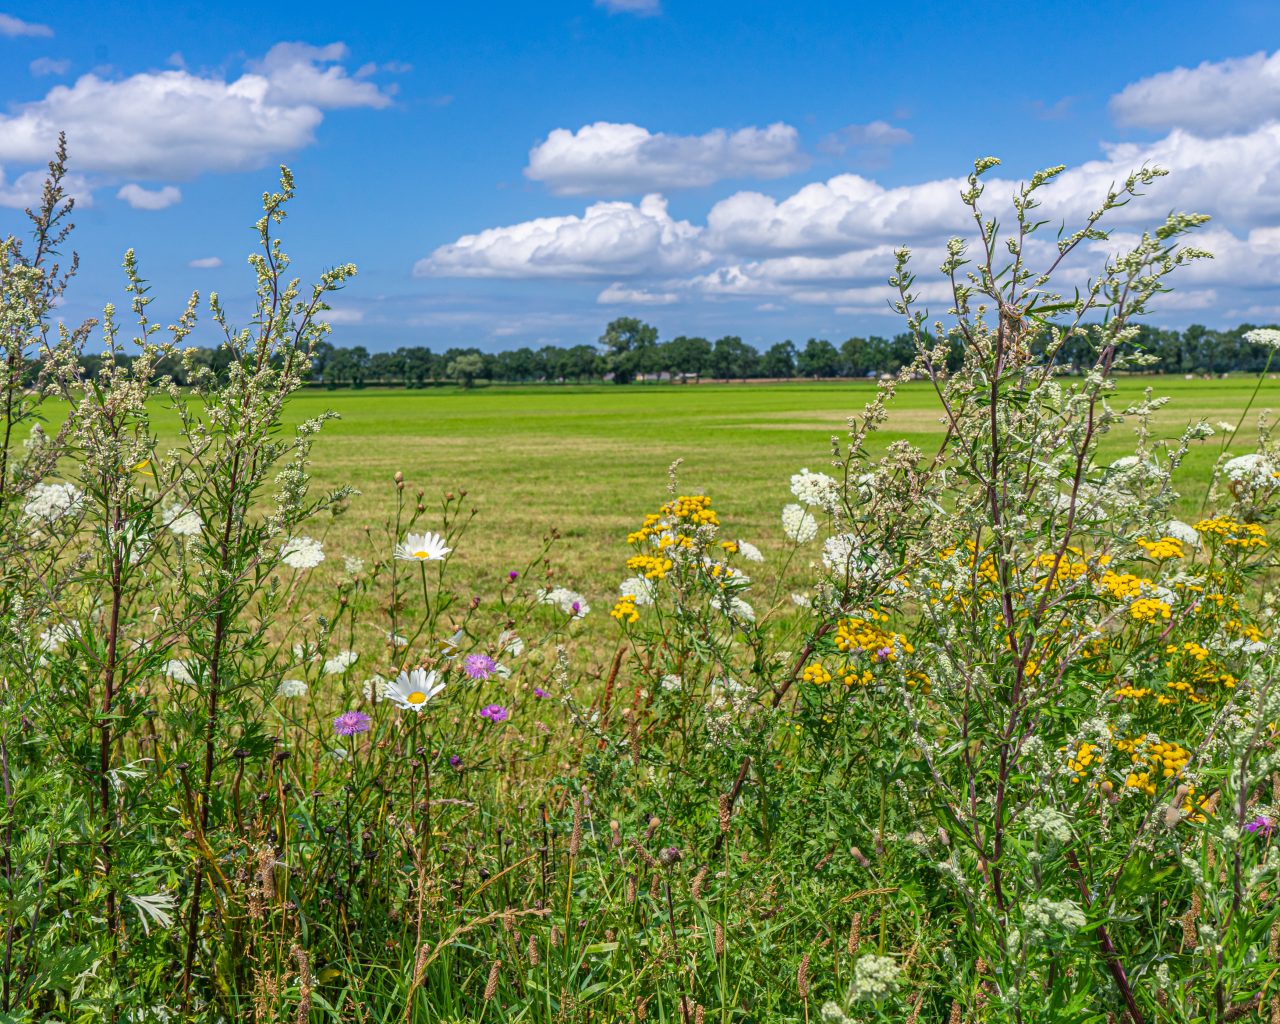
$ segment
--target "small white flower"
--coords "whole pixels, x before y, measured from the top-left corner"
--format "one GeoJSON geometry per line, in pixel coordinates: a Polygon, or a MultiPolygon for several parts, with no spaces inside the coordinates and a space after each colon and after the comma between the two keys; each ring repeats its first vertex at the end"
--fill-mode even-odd
{"type": "Polygon", "coordinates": [[[277,696],[283,698],[297,698],[306,696],[309,688],[305,681],[298,679],[286,679],[281,681],[277,688],[277,696]]]}
{"type": "Polygon", "coordinates": [[[865,999],[878,1000],[890,994],[896,987],[901,968],[894,958],[875,954],[867,954],[858,958],[854,965],[854,977],[851,994],[854,999],[865,999]]]}
{"type": "Polygon", "coordinates": [[[323,673],[327,675],[344,674],[357,661],[359,656],[356,652],[349,650],[341,650],[324,662],[322,669],[323,673]]]}
{"type": "Polygon", "coordinates": [[[795,606],[803,608],[808,608],[812,607],[812,598],[806,594],[800,593],[792,593],[789,598],[795,606]]]}
{"type": "Polygon", "coordinates": [[[668,674],[661,677],[659,684],[660,688],[669,692],[677,692],[681,690],[683,686],[683,681],[681,676],[677,674],[668,674]]]}
{"type": "Polygon", "coordinates": [[[818,528],[817,522],[813,515],[807,512],[799,504],[789,504],[783,508],[781,517],[784,533],[787,538],[797,543],[806,543],[813,540],[817,536],[818,528]]]}
{"type": "Polygon", "coordinates": [[[364,570],[365,564],[364,559],[350,556],[344,556],[344,568],[347,574],[354,577],[358,575],[364,570]]]}
{"type": "Polygon", "coordinates": [[[63,643],[78,635],[78,628],[75,624],[65,623],[58,623],[43,631],[38,639],[38,644],[41,650],[47,653],[59,650],[63,643]]]}
{"type": "Polygon", "coordinates": [[[362,682],[362,691],[366,700],[383,699],[387,697],[389,682],[380,675],[376,674],[362,682]]]}
{"type": "Polygon", "coordinates": [[[407,646],[409,642],[407,638],[394,632],[388,631],[386,635],[388,644],[395,648],[402,648],[407,646]]]}
{"type": "Polygon", "coordinates": [[[315,567],[323,561],[325,556],[321,542],[306,536],[301,536],[289,540],[281,549],[281,559],[284,564],[295,569],[310,569],[315,567]]]}
{"type": "Polygon", "coordinates": [[[427,562],[444,560],[452,549],[445,544],[445,540],[441,535],[431,532],[420,534],[409,533],[403,542],[395,547],[395,557],[400,560],[427,562]]]}
{"type": "Polygon", "coordinates": [[[403,672],[392,682],[387,685],[383,695],[402,709],[421,712],[428,702],[444,690],[445,686],[444,681],[437,681],[437,673],[418,668],[407,672],[403,672]]]}
{"type": "Polygon", "coordinates": [[[764,562],[764,557],[759,548],[749,542],[742,540],[737,541],[738,552],[742,555],[744,559],[751,562],[760,563],[764,562]]]}

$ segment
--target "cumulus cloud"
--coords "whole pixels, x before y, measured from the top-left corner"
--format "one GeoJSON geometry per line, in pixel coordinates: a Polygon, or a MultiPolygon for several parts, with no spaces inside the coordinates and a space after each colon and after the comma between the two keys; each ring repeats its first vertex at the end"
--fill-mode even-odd
{"type": "Polygon", "coordinates": [[[467,235],[439,248],[414,266],[415,276],[538,278],[588,278],[685,271],[704,265],[709,258],[700,242],[700,230],[687,222],[671,219],[665,198],[649,194],[638,205],[627,202],[601,202],[588,207],[582,215],[547,217],[467,235]]]}
{"type": "MultiPolygon", "coordinates": [[[[4,169],[0,167],[0,207],[18,209],[23,209],[36,206],[40,201],[47,172],[43,169],[24,172],[11,182],[6,175],[4,169]]],[[[92,197],[88,184],[82,176],[75,174],[68,174],[63,183],[68,195],[75,197],[78,207],[92,206],[92,197]]]]}
{"type": "Polygon", "coordinates": [[[10,115],[0,115],[0,161],[34,164],[46,162],[61,129],[67,132],[73,166],[81,170],[141,179],[188,179],[200,173],[244,170],[259,167],[271,156],[309,146],[326,110],[347,107],[385,107],[391,101],[375,83],[350,76],[337,62],[347,55],[342,43],[319,48],[290,42],[274,46],[253,68],[232,81],[175,70],[139,73],[120,80],[87,73],[70,86],[57,85],[41,100],[18,105],[10,115]]]}
{"type": "Polygon", "coordinates": [[[674,292],[657,292],[640,288],[632,288],[615,281],[597,295],[597,304],[654,305],[669,305],[679,301],[679,295],[674,292]]]}
{"type": "Polygon", "coordinates": [[[47,25],[27,22],[13,16],[5,14],[0,14],[0,36],[13,37],[50,37],[54,35],[53,30],[47,25]]]}
{"type": "Polygon", "coordinates": [[[875,120],[866,124],[849,125],[824,137],[818,148],[823,152],[834,155],[848,155],[868,166],[880,166],[887,162],[894,149],[912,142],[914,137],[908,130],[890,124],[882,120],[875,120]]]}
{"type": "Polygon", "coordinates": [[[65,58],[60,60],[47,57],[40,57],[31,61],[29,65],[30,72],[33,76],[64,75],[70,68],[71,62],[65,58]]]}
{"type": "Polygon", "coordinates": [[[1111,100],[1111,113],[1120,124],[1162,130],[1177,127],[1189,129],[1201,135],[1215,135],[1249,130],[1260,122],[1280,116],[1280,50],[1270,55],[1260,52],[1250,56],[1203,63],[1194,68],[1180,67],[1153,75],[1130,84],[1111,100]]]}
{"type": "Polygon", "coordinates": [[[152,211],[164,209],[181,201],[181,191],[173,186],[167,186],[157,189],[147,189],[135,183],[128,183],[117,192],[117,197],[135,209],[152,211]]]}
{"type": "Polygon", "coordinates": [[[545,183],[555,193],[565,195],[591,194],[614,195],[706,186],[720,180],[736,178],[774,179],[802,170],[809,162],[800,149],[797,129],[778,122],[763,128],[751,126],[731,133],[719,128],[700,135],[673,135],[661,132],[655,133],[635,124],[596,122],[574,131],[558,128],[530,151],[525,177],[545,183]]]}
{"type": "Polygon", "coordinates": [[[196,258],[189,261],[188,267],[195,269],[213,269],[220,268],[223,264],[222,258],[215,256],[196,258]]]}
{"type": "Polygon", "coordinates": [[[643,16],[653,16],[661,13],[661,5],[660,0],[595,0],[595,6],[605,8],[610,14],[621,13],[628,13],[643,16]]]}
{"type": "Polygon", "coordinates": [[[332,308],[318,315],[319,320],[335,325],[350,325],[363,323],[365,316],[364,311],[351,308],[332,308]]]}

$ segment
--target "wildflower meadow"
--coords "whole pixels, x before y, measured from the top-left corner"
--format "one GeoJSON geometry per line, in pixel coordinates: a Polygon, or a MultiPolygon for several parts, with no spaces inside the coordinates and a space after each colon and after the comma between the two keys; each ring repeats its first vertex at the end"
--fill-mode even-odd
{"type": "MultiPolygon", "coordinates": [[[[754,490],[770,509],[767,538],[733,520],[734,494],[687,486],[684,466],[609,488],[609,515],[626,522],[592,566],[556,571],[572,522],[489,537],[463,486],[409,460],[356,489],[317,468],[314,448],[334,424],[314,395],[298,397],[325,336],[327,302],[357,271],[340,263],[308,285],[293,278],[281,236],[295,185],[287,169],[262,202],[251,309],[194,294],[172,326],[153,321],[142,259],[125,254],[122,305],[81,326],[57,316],[76,269],[60,151],[26,237],[0,242],[0,660],[0,912],[0,1020],[19,1022],[769,1022],[1280,1022],[1280,770],[1274,549],[1280,502],[1280,442],[1264,412],[1278,330],[1253,331],[1268,366],[1210,423],[1148,389],[1138,324],[1202,252],[1193,241],[1203,217],[1177,213],[1144,233],[1109,234],[1114,212],[1164,178],[1146,167],[1102,194],[1087,219],[1056,234],[1039,202],[1061,167],[1037,173],[1011,197],[983,194],[994,159],[978,160],[961,195],[974,236],[950,241],[941,268],[918,268],[905,248],[887,268],[915,357],[878,385],[849,386],[846,431],[754,490]],[[909,391],[931,432],[894,433],[894,412],[909,391]],[[215,331],[226,370],[197,363],[189,344],[215,331]],[[458,572],[477,546],[493,553],[484,586],[458,572]],[[1079,374],[1058,357],[1066,345],[1090,355],[1079,374]],[[156,369],[178,361],[186,384],[156,369]]],[[[719,473],[759,452],[731,433],[719,473]]]]}

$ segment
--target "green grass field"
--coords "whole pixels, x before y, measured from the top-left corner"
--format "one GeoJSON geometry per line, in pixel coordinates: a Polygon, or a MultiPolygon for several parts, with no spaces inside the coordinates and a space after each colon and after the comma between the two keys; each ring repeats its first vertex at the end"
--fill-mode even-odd
{"type": "MultiPolygon", "coordinates": [[[[625,533],[665,498],[668,465],[681,458],[681,491],[710,493],[728,531],[758,544],[767,555],[782,545],[779,511],[790,500],[789,475],[804,466],[821,471],[830,463],[830,437],[844,433],[846,416],[860,409],[875,389],[872,383],[832,384],[536,387],[433,390],[306,391],[291,401],[289,418],[297,422],[330,408],[342,417],[327,426],[315,450],[318,485],[351,484],[363,493],[324,535],[331,554],[370,554],[362,529],[386,517],[396,470],[431,499],[444,491],[464,489],[480,515],[458,554],[459,579],[480,588],[509,569],[521,567],[552,526],[564,537],[553,555],[558,579],[600,602],[613,594],[626,556],[625,533]]],[[[1249,378],[1206,381],[1164,377],[1124,381],[1120,398],[1135,399],[1147,385],[1172,399],[1156,421],[1159,433],[1172,438],[1191,419],[1236,421],[1257,381],[1249,378]]],[[[901,390],[879,444],[903,437],[926,449],[939,438],[938,405],[929,386],[917,383],[901,390]]],[[[1215,437],[1197,447],[1178,477],[1187,514],[1194,514],[1221,438],[1215,437]]],[[[1257,412],[1280,403],[1280,382],[1266,381],[1234,448],[1243,452],[1256,435],[1257,412]]],[[[1127,424],[1111,435],[1106,450],[1122,455],[1133,442],[1127,424]]]]}

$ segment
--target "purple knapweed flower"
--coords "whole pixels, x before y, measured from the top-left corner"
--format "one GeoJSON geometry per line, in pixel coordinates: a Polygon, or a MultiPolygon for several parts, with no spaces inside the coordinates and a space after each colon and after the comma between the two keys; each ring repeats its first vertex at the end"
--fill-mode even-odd
{"type": "Polygon", "coordinates": [[[571,611],[573,616],[578,617],[581,613],[581,603],[578,601],[574,601],[571,606],[571,611]]]}
{"type": "Polygon", "coordinates": [[[356,710],[350,710],[341,714],[334,719],[334,731],[341,736],[351,736],[368,731],[372,721],[371,717],[363,712],[356,710]]]}
{"type": "Polygon", "coordinates": [[[464,660],[463,666],[465,674],[472,679],[481,680],[486,680],[497,670],[497,664],[491,657],[485,654],[469,654],[464,660]]]}
{"type": "Polygon", "coordinates": [[[448,760],[449,765],[456,769],[460,767],[462,762],[460,756],[455,754],[450,756],[448,760]]]}
{"type": "Polygon", "coordinates": [[[539,687],[534,687],[534,695],[541,699],[546,699],[552,697],[549,693],[543,690],[539,687]]]}
{"type": "Polygon", "coordinates": [[[1243,827],[1245,831],[1251,832],[1263,838],[1269,838],[1275,829],[1275,824],[1271,819],[1264,815],[1259,814],[1253,819],[1245,824],[1243,827]]]}
{"type": "Polygon", "coordinates": [[[501,705],[495,704],[491,704],[484,707],[479,713],[480,717],[485,718],[496,723],[504,721],[509,717],[507,709],[501,705]]]}
{"type": "Polygon", "coordinates": [[[508,572],[508,578],[511,582],[515,582],[519,577],[519,572],[514,570],[508,572]]]}

